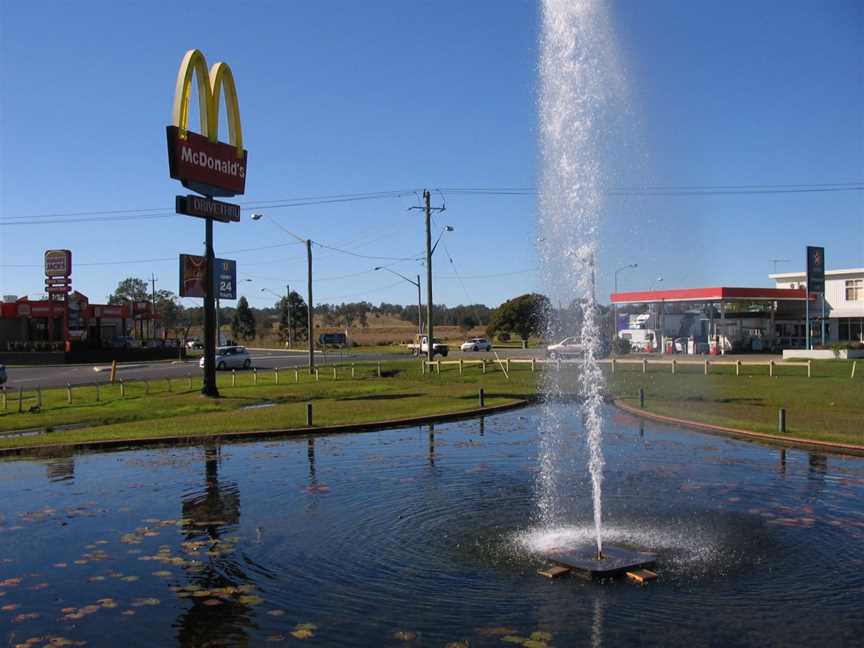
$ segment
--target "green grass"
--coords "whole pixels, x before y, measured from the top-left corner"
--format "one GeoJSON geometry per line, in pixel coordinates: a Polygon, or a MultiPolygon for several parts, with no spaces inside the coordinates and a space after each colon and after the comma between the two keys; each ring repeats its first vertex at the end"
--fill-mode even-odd
{"type": "Polygon", "coordinates": [[[356,376],[351,378],[351,366],[341,366],[334,381],[331,367],[321,368],[319,382],[301,370],[298,374],[300,382],[295,384],[295,371],[280,370],[278,386],[273,370],[259,371],[254,385],[252,372],[237,372],[235,386],[231,386],[231,374],[218,374],[221,399],[209,399],[200,395],[201,379],[172,379],[170,392],[167,380],[148,381],[146,389],[143,381],[126,381],[124,398],[118,385],[100,387],[98,402],[95,387],[73,387],[71,404],[64,389],[43,390],[41,410],[31,413],[26,411],[36,403],[35,392],[27,392],[23,413],[18,413],[17,398],[9,396],[6,410],[0,409],[0,432],[25,429],[39,429],[39,435],[0,437],[0,448],[83,442],[106,439],[204,435],[231,432],[306,427],[306,402],[313,402],[315,426],[321,426],[381,421],[470,410],[478,406],[478,389],[484,387],[487,406],[509,404],[536,394],[535,375],[526,370],[513,375],[509,382],[501,372],[490,368],[485,376],[476,366],[466,370],[461,378],[456,367],[448,366],[441,374],[421,375],[418,361],[382,362],[383,377],[377,377],[377,363],[355,363],[356,376]],[[267,408],[243,409],[260,403],[274,403],[267,408]]]}
{"type": "Polygon", "coordinates": [[[774,377],[769,377],[767,367],[743,367],[741,376],[735,376],[735,367],[711,367],[711,374],[705,377],[702,366],[678,366],[677,375],[672,375],[669,365],[649,367],[649,372],[643,375],[638,365],[618,366],[615,375],[609,377],[609,390],[627,404],[638,406],[639,387],[645,390],[646,410],[658,414],[758,432],[777,433],[778,408],[786,408],[787,436],[845,443],[864,444],[864,365],[859,361],[855,379],[850,378],[852,363],[847,361],[813,361],[812,377],[808,379],[806,367],[789,367],[777,362],[774,377]]]}

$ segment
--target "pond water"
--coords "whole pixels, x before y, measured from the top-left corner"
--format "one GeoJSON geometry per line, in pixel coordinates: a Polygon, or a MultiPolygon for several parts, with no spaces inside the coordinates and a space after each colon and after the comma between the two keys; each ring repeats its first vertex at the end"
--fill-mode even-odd
{"type": "Polygon", "coordinates": [[[63,458],[0,462],[0,631],[3,645],[63,645],[63,640],[89,646],[326,645],[612,646],[627,643],[674,645],[848,645],[859,641],[864,625],[864,460],[776,449],[635,420],[612,409],[605,410],[604,541],[656,551],[660,580],[642,587],[622,580],[588,584],[573,577],[550,581],[535,573],[545,562],[533,552],[546,546],[593,542],[591,495],[578,416],[562,418],[574,433],[566,513],[573,525],[551,530],[534,528],[538,409],[527,409],[477,420],[370,433],[261,442],[77,454],[63,458]]]}

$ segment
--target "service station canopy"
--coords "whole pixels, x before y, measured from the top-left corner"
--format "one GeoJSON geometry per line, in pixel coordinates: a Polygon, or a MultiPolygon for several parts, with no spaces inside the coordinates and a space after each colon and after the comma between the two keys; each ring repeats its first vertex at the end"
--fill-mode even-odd
{"type": "MultiPolygon", "coordinates": [[[[764,301],[807,301],[807,295],[804,289],[727,287],[673,289],[611,293],[610,299],[613,304],[621,305],[626,304],[703,302],[764,301]]],[[[810,301],[815,300],[815,295],[810,294],[810,301]]]]}

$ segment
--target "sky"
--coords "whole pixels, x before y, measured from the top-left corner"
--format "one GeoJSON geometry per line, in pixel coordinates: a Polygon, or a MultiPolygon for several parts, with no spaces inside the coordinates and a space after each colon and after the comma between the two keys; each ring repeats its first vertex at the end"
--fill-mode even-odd
{"type": "MultiPolygon", "coordinates": [[[[211,64],[222,60],[231,66],[237,85],[248,165],[246,194],[232,199],[244,207],[241,223],[214,224],[216,256],[238,260],[239,292],[255,306],[271,306],[287,284],[305,293],[306,253],[284,230],[314,241],[315,303],[361,301],[415,304],[416,288],[389,271],[426,278],[419,258],[425,240],[419,192],[432,190],[435,238],[449,224],[433,259],[435,303],[499,303],[520,293],[544,290],[537,268],[537,187],[541,166],[538,138],[538,61],[542,21],[539,4],[525,1],[227,2],[0,2],[0,295],[42,294],[42,256],[45,249],[73,250],[73,287],[101,303],[124,277],[156,278],[156,289],[178,290],[178,253],[202,254],[204,222],[173,213],[174,195],[189,193],[168,175],[165,130],[170,121],[177,68],[186,49],[199,48],[211,64]],[[464,193],[460,188],[527,189],[514,195],[464,193]],[[347,201],[333,197],[381,193],[388,195],[347,201]]],[[[647,2],[608,2],[610,22],[627,86],[627,101],[610,141],[607,177],[611,190],[604,207],[597,293],[606,302],[617,269],[635,263],[639,267],[618,272],[619,289],[771,285],[768,272],[803,270],[805,245],[824,245],[828,269],[864,266],[864,4],[855,0],[699,3],[665,0],[647,2]]],[[[219,137],[228,140],[224,118],[219,137]]]]}

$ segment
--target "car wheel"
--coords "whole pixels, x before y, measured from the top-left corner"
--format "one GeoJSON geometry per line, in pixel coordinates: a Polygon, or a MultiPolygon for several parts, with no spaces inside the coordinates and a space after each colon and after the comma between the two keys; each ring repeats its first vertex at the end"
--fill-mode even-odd
{"type": "Polygon", "coordinates": [[[243,366],[243,368],[248,370],[251,366],[251,359],[248,359],[248,358],[244,361],[243,366]]]}
{"type": "Polygon", "coordinates": [[[549,353],[549,358],[554,361],[557,360],[558,357],[555,351],[549,353]]]}
{"type": "Polygon", "coordinates": [[[217,365],[216,369],[219,370],[224,370],[226,366],[224,361],[220,361],[217,365]]]}
{"type": "Polygon", "coordinates": [[[487,345],[486,350],[488,352],[492,351],[491,350],[491,345],[487,345]]]}
{"type": "Polygon", "coordinates": [[[473,351],[476,352],[479,350],[477,346],[476,345],[473,347],[473,351]]]}

